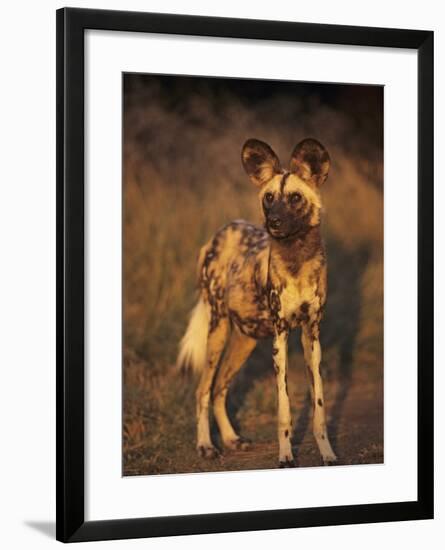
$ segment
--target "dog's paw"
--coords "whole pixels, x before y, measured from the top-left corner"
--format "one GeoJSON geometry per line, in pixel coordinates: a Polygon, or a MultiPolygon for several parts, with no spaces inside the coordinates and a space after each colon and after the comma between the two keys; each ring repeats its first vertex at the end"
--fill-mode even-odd
{"type": "Polygon", "coordinates": [[[220,458],[221,454],[217,448],[212,445],[198,445],[197,448],[198,455],[202,458],[209,459],[215,459],[220,458]]]}
{"type": "Polygon", "coordinates": [[[331,455],[327,455],[323,457],[322,458],[324,467],[325,466],[334,466],[338,464],[338,460],[336,456],[333,454],[331,455]]]}
{"type": "Polygon", "coordinates": [[[224,445],[229,449],[232,450],[238,450],[245,451],[250,449],[252,445],[251,441],[249,439],[242,437],[238,437],[235,439],[229,440],[225,442],[224,441],[224,445]]]}
{"type": "Polygon", "coordinates": [[[297,463],[295,459],[291,458],[285,458],[284,460],[280,460],[279,463],[279,468],[293,468],[297,467],[297,463]]]}

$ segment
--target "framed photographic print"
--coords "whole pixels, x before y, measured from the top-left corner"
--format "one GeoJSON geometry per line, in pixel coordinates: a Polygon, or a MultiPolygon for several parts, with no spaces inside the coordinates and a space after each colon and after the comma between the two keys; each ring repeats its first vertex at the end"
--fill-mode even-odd
{"type": "Polygon", "coordinates": [[[423,31],[63,8],[57,12],[57,536],[65,542],[433,518],[433,32],[423,31]]]}

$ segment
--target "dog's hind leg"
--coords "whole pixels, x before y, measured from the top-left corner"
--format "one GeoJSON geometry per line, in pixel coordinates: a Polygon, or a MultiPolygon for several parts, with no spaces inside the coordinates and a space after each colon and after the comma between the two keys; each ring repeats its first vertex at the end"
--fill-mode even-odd
{"type": "Polygon", "coordinates": [[[197,435],[197,449],[200,456],[207,458],[214,458],[218,456],[218,451],[211,442],[209,419],[209,404],[212,385],[216,370],[227,340],[229,329],[229,322],[227,318],[221,318],[216,326],[209,332],[207,344],[207,358],[196,393],[197,435]]]}
{"type": "Polygon", "coordinates": [[[257,342],[256,340],[241,333],[237,327],[234,327],[230,337],[229,343],[220,367],[218,371],[213,391],[214,401],[214,412],[224,446],[233,449],[239,449],[246,450],[249,446],[249,442],[238,435],[235,431],[228,417],[226,407],[226,400],[229,387],[231,382],[236,374],[243,365],[255,347],[257,342]]]}
{"type": "Polygon", "coordinates": [[[318,334],[318,326],[305,324],[302,328],[301,337],[306,365],[309,374],[313,404],[313,432],[322,458],[325,465],[335,464],[337,460],[336,456],[331,447],[328,437],[325,414],[325,405],[323,393],[323,386],[320,368],[321,356],[321,349],[318,334]]]}

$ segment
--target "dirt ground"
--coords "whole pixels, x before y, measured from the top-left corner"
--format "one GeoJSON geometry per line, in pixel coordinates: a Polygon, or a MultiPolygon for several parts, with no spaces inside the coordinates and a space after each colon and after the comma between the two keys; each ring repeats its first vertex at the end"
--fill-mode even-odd
{"type": "MultiPolygon", "coordinates": [[[[127,412],[124,427],[124,446],[123,475],[131,475],[261,469],[277,468],[278,450],[276,428],[276,392],[274,375],[265,367],[263,373],[254,373],[255,365],[246,365],[235,381],[229,397],[229,411],[234,424],[241,434],[253,442],[248,451],[223,451],[220,458],[212,460],[200,459],[195,450],[194,400],[195,378],[171,373],[154,381],[144,379],[144,365],[133,358],[127,362],[127,409],[134,412],[133,422],[127,412]]],[[[341,376],[324,368],[325,392],[330,439],[341,465],[383,463],[383,379],[370,374],[369,370],[363,368],[355,370],[349,377],[341,376]]],[[[294,427],[293,445],[299,467],[321,466],[321,460],[311,429],[311,405],[301,357],[294,357],[288,374],[294,427]]],[[[218,431],[214,421],[212,435],[215,443],[219,445],[218,431]]]]}

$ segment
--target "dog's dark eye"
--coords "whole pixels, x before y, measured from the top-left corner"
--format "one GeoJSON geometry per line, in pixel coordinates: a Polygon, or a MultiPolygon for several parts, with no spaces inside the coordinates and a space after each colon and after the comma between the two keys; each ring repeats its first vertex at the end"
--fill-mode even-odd
{"type": "Polygon", "coordinates": [[[273,202],[273,193],[269,193],[271,192],[265,194],[265,200],[268,204],[269,203],[273,202]]]}
{"type": "Polygon", "coordinates": [[[301,199],[301,194],[299,193],[292,193],[290,196],[290,200],[291,204],[295,204],[299,202],[301,199]]]}

